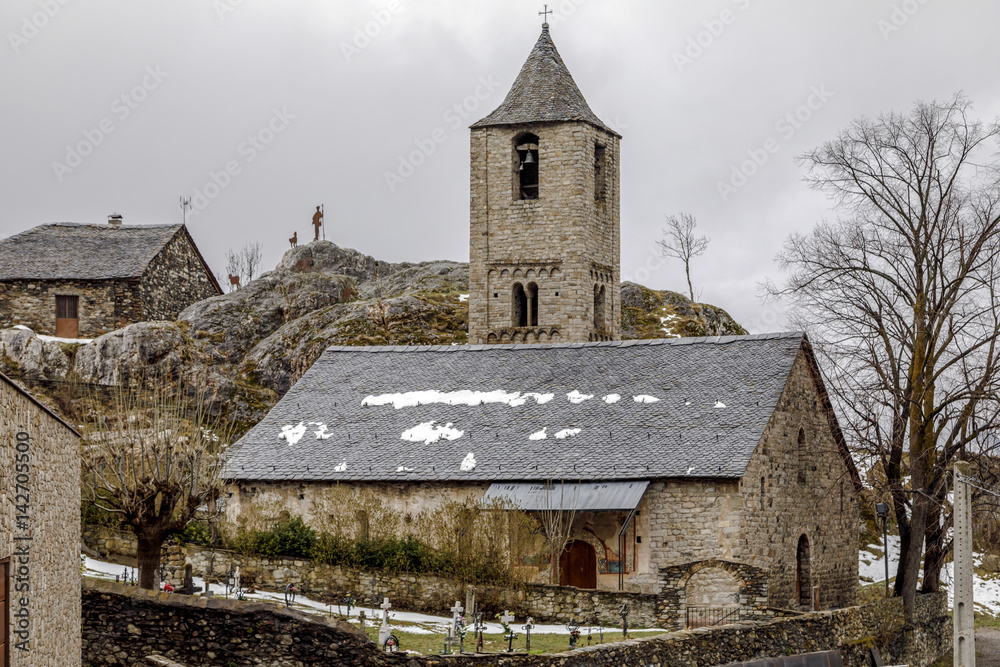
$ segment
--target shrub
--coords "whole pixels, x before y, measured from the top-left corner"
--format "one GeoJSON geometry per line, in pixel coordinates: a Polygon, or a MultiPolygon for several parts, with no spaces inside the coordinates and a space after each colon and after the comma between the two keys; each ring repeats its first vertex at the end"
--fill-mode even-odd
{"type": "Polygon", "coordinates": [[[181,533],[177,534],[176,539],[181,542],[187,543],[191,543],[203,546],[211,546],[210,528],[205,524],[197,521],[191,521],[181,533]]]}
{"type": "Polygon", "coordinates": [[[305,524],[301,517],[296,516],[290,519],[278,521],[271,531],[260,531],[256,536],[256,552],[267,557],[276,557],[281,556],[311,558],[317,541],[316,532],[305,524]]]}

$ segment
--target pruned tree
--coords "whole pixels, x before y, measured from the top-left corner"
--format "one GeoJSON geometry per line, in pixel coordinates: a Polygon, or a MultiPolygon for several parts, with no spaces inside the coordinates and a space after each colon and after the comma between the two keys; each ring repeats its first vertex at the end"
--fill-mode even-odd
{"type": "Polygon", "coordinates": [[[211,521],[216,517],[216,501],[225,490],[221,474],[224,452],[229,440],[230,427],[207,411],[204,392],[200,389],[190,395],[183,386],[161,378],[140,378],[113,389],[109,408],[86,423],[83,456],[83,496],[99,508],[119,517],[136,535],[140,587],[152,590],[158,586],[161,546],[167,538],[182,531],[195,516],[211,521]]]}
{"type": "Polygon", "coordinates": [[[704,254],[711,239],[706,236],[696,236],[695,231],[697,220],[692,214],[685,213],[678,215],[666,216],[667,227],[662,230],[664,238],[656,241],[662,257],[679,259],[683,262],[691,301],[695,300],[690,273],[691,258],[704,254]]]}
{"type": "MultiPolygon", "coordinates": [[[[245,285],[252,281],[259,273],[262,260],[262,247],[260,243],[249,243],[239,250],[228,249],[226,257],[228,275],[239,277],[240,285],[245,285]]],[[[230,290],[234,286],[230,284],[230,290]]]]}
{"type": "Polygon", "coordinates": [[[579,485],[572,485],[572,490],[567,490],[565,483],[560,480],[558,490],[551,480],[546,482],[546,507],[539,512],[540,521],[551,565],[552,585],[560,585],[560,558],[572,536],[576,513],[576,509],[579,492],[579,485]]]}
{"type": "Polygon", "coordinates": [[[918,103],[911,112],[856,120],[836,138],[802,157],[811,187],[830,195],[842,219],[819,224],[810,235],[791,235],[778,259],[789,275],[784,288],[769,287],[770,295],[789,299],[797,322],[809,330],[826,363],[826,372],[852,444],[872,465],[876,494],[890,499],[903,546],[894,588],[911,614],[923,559],[923,592],[939,590],[941,569],[951,546],[946,536],[953,520],[947,498],[950,466],[957,457],[978,460],[997,443],[989,434],[997,427],[1000,404],[1000,369],[997,345],[1000,334],[1000,176],[994,152],[1000,126],[970,119],[970,102],[960,95],[946,102],[918,103]]]}

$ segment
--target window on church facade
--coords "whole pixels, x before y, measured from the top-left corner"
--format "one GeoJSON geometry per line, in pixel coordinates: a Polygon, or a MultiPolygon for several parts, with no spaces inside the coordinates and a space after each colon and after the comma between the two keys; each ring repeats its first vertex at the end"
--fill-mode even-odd
{"type": "Polygon", "coordinates": [[[515,185],[516,189],[515,198],[521,200],[531,200],[539,198],[539,152],[538,148],[539,140],[535,134],[525,133],[518,136],[515,140],[515,166],[516,172],[515,185]]]}
{"type": "Polygon", "coordinates": [[[594,194],[595,200],[600,201],[604,200],[606,195],[606,176],[607,172],[606,157],[606,146],[595,142],[594,180],[595,188],[594,194]]]}
{"type": "Polygon", "coordinates": [[[797,545],[796,562],[796,595],[798,604],[802,607],[811,607],[811,569],[810,546],[808,538],[804,535],[801,535],[797,545]]]}

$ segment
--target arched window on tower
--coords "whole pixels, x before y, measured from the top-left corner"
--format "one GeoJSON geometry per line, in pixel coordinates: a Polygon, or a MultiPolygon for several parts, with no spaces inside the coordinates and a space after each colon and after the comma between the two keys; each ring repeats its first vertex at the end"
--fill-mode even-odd
{"type": "Polygon", "coordinates": [[[800,428],[798,434],[796,455],[798,464],[798,481],[801,485],[807,483],[807,477],[809,458],[804,429],[800,428]]]}
{"type": "Polygon", "coordinates": [[[514,141],[515,149],[515,199],[524,200],[539,199],[539,140],[536,135],[529,133],[524,133],[517,136],[514,141]]]}
{"type": "Polygon", "coordinates": [[[511,315],[511,326],[516,327],[523,327],[527,326],[528,310],[529,306],[526,291],[521,283],[514,283],[512,290],[511,315]]]}
{"type": "Polygon", "coordinates": [[[601,201],[605,199],[606,195],[607,168],[606,151],[606,146],[595,142],[594,182],[595,187],[594,194],[596,201],[601,201]]]}
{"type": "Polygon", "coordinates": [[[603,331],[606,327],[606,290],[605,286],[597,284],[594,288],[594,328],[598,331],[603,331]]]}
{"type": "Polygon", "coordinates": [[[800,536],[797,546],[796,557],[796,601],[800,607],[811,608],[811,568],[810,547],[808,538],[804,534],[800,536]]]}
{"type": "Polygon", "coordinates": [[[528,306],[527,326],[538,327],[538,286],[534,283],[528,283],[526,291],[526,299],[528,306]]]}

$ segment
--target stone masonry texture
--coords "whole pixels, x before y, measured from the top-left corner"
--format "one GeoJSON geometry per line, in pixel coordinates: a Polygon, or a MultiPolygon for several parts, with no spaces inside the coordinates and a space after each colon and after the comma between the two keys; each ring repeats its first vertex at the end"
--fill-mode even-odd
{"type": "Polygon", "coordinates": [[[79,440],[74,431],[5,377],[0,374],[0,560],[10,558],[9,605],[7,611],[12,624],[10,637],[10,667],[77,667],[80,663],[80,572],[79,561],[80,529],[80,463],[79,440]]]}
{"type": "Polygon", "coordinates": [[[470,343],[582,342],[620,339],[620,301],[619,136],[585,122],[551,122],[473,128],[471,138],[470,343]],[[521,201],[517,194],[518,159],[515,147],[526,132],[538,136],[539,198],[521,201]],[[515,283],[538,285],[538,326],[518,327],[512,320],[512,290],[515,283]],[[595,326],[595,290],[604,287],[606,298],[604,326],[595,326]],[[595,152],[598,145],[605,151],[604,188],[595,187],[595,152]]]}
{"type": "Polygon", "coordinates": [[[448,657],[382,653],[356,629],[348,624],[260,603],[152,592],[105,581],[85,580],[83,588],[83,664],[118,666],[142,665],[147,655],[157,654],[190,667],[234,667],[273,665],[284,667],[371,665],[394,665],[416,667],[445,664],[466,665],[532,665],[540,667],[607,667],[629,665],[644,667],[698,667],[827,650],[841,650],[844,665],[851,667],[868,666],[870,647],[878,647],[887,663],[925,667],[948,649],[951,633],[944,594],[920,596],[912,622],[903,624],[900,599],[835,611],[813,613],[787,619],[673,633],[548,655],[500,654],[448,657]]]}

